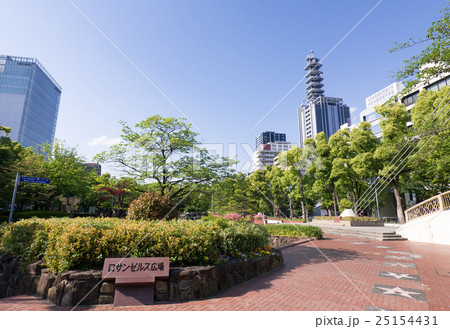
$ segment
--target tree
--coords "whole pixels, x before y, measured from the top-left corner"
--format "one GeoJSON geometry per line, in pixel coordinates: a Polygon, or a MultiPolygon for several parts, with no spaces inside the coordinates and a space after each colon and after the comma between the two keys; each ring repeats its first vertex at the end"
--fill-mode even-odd
{"type": "Polygon", "coordinates": [[[101,176],[96,178],[96,182],[92,187],[95,197],[95,203],[99,204],[103,211],[116,209],[116,216],[119,216],[119,210],[127,208],[130,203],[139,196],[140,193],[144,191],[132,178],[125,177],[119,178],[111,177],[110,173],[106,173],[101,176]]]}
{"type": "Polygon", "coordinates": [[[421,81],[427,82],[433,77],[443,73],[450,72],[450,1],[441,12],[444,16],[439,20],[435,21],[427,31],[425,39],[416,42],[411,38],[407,42],[396,44],[394,48],[389,51],[391,52],[401,50],[415,45],[419,43],[426,42],[431,43],[420,54],[404,61],[404,67],[395,74],[394,78],[398,80],[405,80],[406,86],[404,93],[410,91],[415,85],[421,81]]]}
{"type": "Polygon", "coordinates": [[[378,144],[378,140],[373,134],[367,122],[361,122],[357,129],[351,131],[347,128],[339,131],[330,137],[329,143],[330,147],[330,151],[333,158],[332,170],[329,178],[336,180],[336,186],[346,192],[350,198],[354,207],[355,213],[358,213],[360,199],[367,188],[370,178],[374,176],[377,171],[377,166],[378,160],[372,156],[375,151],[378,144]]]}
{"type": "MultiPolygon", "coordinates": [[[[381,162],[373,156],[380,143],[377,137],[373,134],[370,123],[365,122],[361,122],[357,129],[353,129],[350,133],[350,141],[351,149],[354,153],[354,157],[351,161],[351,165],[354,171],[365,183],[361,186],[366,190],[368,184],[372,183],[378,172],[381,167],[381,162]]],[[[354,204],[355,212],[357,214],[360,203],[362,211],[373,203],[371,189],[369,189],[369,193],[365,193],[367,200],[361,200],[361,194],[359,195],[357,200],[354,204]]]]}
{"type": "Polygon", "coordinates": [[[101,162],[109,162],[117,166],[129,176],[134,178],[141,182],[156,182],[161,195],[168,195],[172,198],[180,198],[191,190],[195,185],[207,183],[224,176],[228,174],[231,161],[225,158],[213,157],[206,150],[198,148],[197,133],[191,132],[190,125],[185,123],[183,119],[166,118],[156,115],[142,121],[135,125],[134,129],[128,126],[125,122],[121,122],[122,126],[121,143],[111,146],[109,151],[99,154],[94,158],[101,162]]]}
{"type": "Polygon", "coordinates": [[[0,208],[6,208],[10,201],[12,196],[15,176],[15,172],[13,168],[14,163],[16,162],[24,148],[17,142],[11,140],[8,136],[12,128],[5,127],[0,125],[0,132],[3,132],[4,135],[0,137],[0,186],[3,186],[0,190],[0,208]]]}
{"type": "Polygon", "coordinates": [[[407,142],[411,132],[408,127],[407,123],[411,121],[411,117],[403,104],[399,103],[388,103],[376,108],[377,113],[381,114],[380,124],[383,138],[381,143],[375,152],[374,157],[383,164],[379,173],[383,187],[389,183],[393,190],[396,203],[397,216],[400,223],[404,223],[405,221],[402,204],[402,200],[399,187],[400,181],[400,177],[410,171],[410,167],[408,164],[408,156],[411,149],[407,142]]]}
{"type": "Polygon", "coordinates": [[[94,182],[96,175],[95,173],[87,171],[83,158],[79,156],[76,149],[67,146],[61,141],[55,140],[53,147],[48,144],[41,145],[38,150],[27,148],[22,150],[10,170],[14,173],[18,173],[22,176],[30,176],[48,178],[50,179],[50,184],[21,184],[18,193],[17,199],[19,204],[27,204],[32,205],[35,210],[42,208],[49,210],[53,207],[60,204],[59,197],[78,197],[82,199],[86,197],[90,192],[91,186],[94,182]]]}
{"type": "Polygon", "coordinates": [[[305,221],[307,220],[307,198],[306,194],[311,192],[312,184],[311,174],[306,171],[310,163],[318,160],[317,154],[314,147],[314,139],[307,139],[305,142],[305,147],[302,149],[298,147],[294,147],[286,152],[282,152],[279,156],[281,166],[285,168],[285,174],[284,181],[285,189],[289,189],[289,197],[300,201],[302,216],[305,221]]]}
{"type": "Polygon", "coordinates": [[[275,197],[272,190],[271,185],[271,181],[268,168],[272,168],[270,166],[266,166],[264,169],[255,171],[248,179],[250,184],[250,189],[249,189],[252,199],[255,200],[256,206],[256,213],[262,212],[263,213],[271,213],[275,216],[275,208],[274,201],[275,197]]]}
{"type": "Polygon", "coordinates": [[[450,110],[449,102],[450,100],[450,87],[445,87],[438,91],[422,91],[419,95],[418,99],[411,111],[411,116],[414,129],[412,133],[412,138],[417,151],[410,157],[411,165],[411,176],[405,182],[408,188],[416,193],[419,199],[426,199],[437,194],[447,191],[450,186],[450,110]]]}
{"type": "Polygon", "coordinates": [[[75,148],[67,146],[64,142],[56,139],[53,144],[53,146],[46,144],[42,147],[43,154],[45,155],[44,169],[46,177],[50,178],[51,182],[56,188],[56,193],[64,197],[78,197],[82,198],[90,191],[90,187],[94,182],[97,175],[92,171],[88,171],[85,164],[85,159],[79,155],[77,150],[75,148]]]}
{"type": "Polygon", "coordinates": [[[284,171],[276,166],[272,166],[268,165],[265,169],[266,170],[266,174],[269,180],[269,186],[273,200],[273,215],[278,216],[287,217],[288,211],[288,199],[289,193],[287,189],[288,185],[284,179],[284,171]]]}
{"type": "Polygon", "coordinates": [[[312,189],[312,193],[314,193],[316,199],[321,201],[322,209],[327,209],[331,214],[331,210],[334,210],[334,216],[337,216],[337,213],[339,201],[339,197],[337,192],[336,181],[335,177],[331,177],[333,158],[331,155],[331,150],[326,136],[324,132],[321,132],[315,136],[316,139],[312,145],[314,146],[319,161],[312,162],[308,169],[308,171],[314,178],[312,189]]]}

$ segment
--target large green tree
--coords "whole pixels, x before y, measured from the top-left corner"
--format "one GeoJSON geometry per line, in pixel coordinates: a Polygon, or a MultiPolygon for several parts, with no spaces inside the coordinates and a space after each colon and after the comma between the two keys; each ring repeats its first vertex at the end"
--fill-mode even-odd
{"type": "MultiPolygon", "coordinates": [[[[33,209],[44,209],[49,210],[60,203],[59,198],[76,197],[82,199],[91,193],[91,186],[94,182],[96,174],[86,169],[84,158],[80,156],[75,148],[68,147],[61,141],[55,140],[53,146],[46,144],[39,146],[39,150],[28,148],[22,149],[14,163],[8,169],[12,174],[18,173],[22,176],[29,176],[46,178],[50,178],[50,184],[43,184],[21,183],[18,192],[17,203],[23,205],[25,204],[32,205],[33,209]]],[[[14,184],[12,179],[10,184],[14,184]]]]}
{"type": "Polygon", "coordinates": [[[268,214],[270,213],[275,214],[275,196],[272,190],[271,185],[271,179],[269,170],[271,170],[270,166],[265,167],[267,168],[253,172],[248,179],[250,183],[250,196],[255,202],[257,206],[257,210],[256,213],[263,213],[268,214]]]}
{"type": "Polygon", "coordinates": [[[311,174],[307,170],[311,162],[316,162],[319,160],[314,146],[314,140],[310,139],[305,141],[305,148],[294,147],[287,151],[283,152],[279,155],[279,161],[281,165],[285,170],[283,182],[284,187],[289,191],[289,197],[295,201],[298,200],[301,206],[302,219],[307,220],[307,198],[311,193],[313,181],[311,174]]]}
{"type": "Polygon", "coordinates": [[[165,118],[158,115],[148,118],[138,123],[133,127],[128,126],[124,121],[122,125],[121,143],[111,146],[110,150],[97,155],[96,159],[101,163],[107,162],[112,163],[129,176],[134,178],[141,182],[156,182],[160,194],[166,194],[173,198],[180,198],[188,193],[198,184],[204,184],[228,175],[231,160],[212,156],[205,150],[198,147],[199,143],[196,138],[198,134],[192,131],[190,125],[185,123],[183,119],[171,118],[165,118]]]}
{"type": "Polygon", "coordinates": [[[314,147],[319,160],[312,162],[308,169],[308,171],[314,178],[312,189],[316,199],[321,201],[322,209],[327,210],[331,214],[337,215],[339,200],[339,196],[337,192],[336,182],[336,178],[331,176],[333,160],[331,153],[331,149],[328,143],[328,140],[324,132],[321,132],[315,136],[314,147]]]}
{"type": "Polygon", "coordinates": [[[378,186],[383,187],[390,186],[393,190],[396,203],[397,216],[400,223],[404,223],[405,220],[403,211],[402,198],[400,192],[400,187],[401,177],[410,171],[411,167],[408,161],[408,157],[412,149],[413,145],[408,143],[411,133],[408,123],[412,120],[410,114],[402,103],[387,103],[376,108],[377,113],[381,114],[380,125],[382,129],[382,142],[375,152],[374,158],[382,163],[382,167],[379,172],[380,182],[378,186]]]}
{"type": "Polygon", "coordinates": [[[373,134],[367,122],[361,122],[357,129],[349,130],[348,128],[340,130],[329,138],[330,151],[333,158],[332,168],[330,178],[335,180],[337,187],[345,192],[352,201],[355,213],[359,213],[359,204],[363,195],[367,188],[370,180],[376,174],[378,161],[373,155],[378,145],[378,140],[373,134]]]}
{"type": "Polygon", "coordinates": [[[428,43],[428,46],[421,51],[419,55],[416,55],[404,61],[404,67],[394,75],[395,79],[404,81],[406,84],[405,92],[409,91],[413,86],[422,81],[427,81],[436,76],[443,73],[450,72],[450,1],[441,12],[442,18],[432,23],[431,27],[427,31],[425,38],[417,41],[411,38],[406,42],[396,44],[394,48],[390,50],[391,52],[401,50],[423,42],[428,43]]]}
{"type": "Polygon", "coordinates": [[[411,111],[411,116],[413,124],[414,130],[411,137],[416,150],[410,158],[412,171],[410,177],[405,182],[408,189],[415,192],[419,199],[425,199],[448,190],[450,186],[450,93],[450,87],[445,87],[438,91],[422,91],[411,111]]]}
{"type": "Polygon", "coordinates": [[[3,186],[0,190],[0,208],[6,208],[11,200],[13,190],[15,174],[13,167],[14,164],[18,159],[20,155],[24,148],[16,141],[12,141],[8,135],[12,129],[0,125],[0,134],[2,135],[0,138],[0,186],[3,186]]]}

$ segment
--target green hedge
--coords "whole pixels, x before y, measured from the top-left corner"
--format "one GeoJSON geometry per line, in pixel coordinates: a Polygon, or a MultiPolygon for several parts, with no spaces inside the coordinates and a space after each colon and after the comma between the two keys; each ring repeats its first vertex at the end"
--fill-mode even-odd
{"type": "Polygon", "coordinates": [[[278,224],[276,225],[266,225],[265,227],[270,235],[288,236],[303,237],[301,236],[311,237],[315,237],[322,240],[323,234],[321,228],[319,227],[309,225],[303,226],[304,225],[282,224],[278,224]]]}
{"type": "MultiPolygon", "coordinates": [[[[13,214],[13,221],[16,221],[20,219],[27,219],[35,217],[44,219],[48,219],[54,217],[72,217],[70,218],[79,217],[92,217],[92,215],[84,214],[72,213],[70,214],[64,211],[34,211],[15,211],[13,214]]],[[[9,219],[9,211],[2,211],[0,214],[0,222],[7,222],[9,219]]]]}
{"type": "Polygon", "coordinates": [[[179,266],[208,265],[218,263],[223,256],[239,258],[264,247],[268,244],[268,233],[264,227],[257,225],[228,221],[221,219],[202,221],[171,221],[155,222],[128,220],[113,218],[100,219],[96,218],[67,218],[37,219],[29,219],[0,227],[0,248],[20,259],[24,264],[43,258],[48,268],[55,273],[77,269],[100,269],[105,258],[122,257],[170,257],[171,266],[179,266]]]}

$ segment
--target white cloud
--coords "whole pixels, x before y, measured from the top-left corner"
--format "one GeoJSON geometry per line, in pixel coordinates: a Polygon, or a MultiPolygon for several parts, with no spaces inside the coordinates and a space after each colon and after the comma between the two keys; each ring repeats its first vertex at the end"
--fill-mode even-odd
{"type": "Polygon", "coordinates": [[[106,136],[100,136],[102,137],[97,137],[93,139],[87,143],[89,146],[93,146],[102,145],[111,146],[117,144],[121,142],[121,138],[109,138],[106,136]]]}
{"type": "Polygon", "coordinates": [[[356,107],[350,107],[350,113],[353,114],[356,112],[357,112],[358,108],[356,107]]]}

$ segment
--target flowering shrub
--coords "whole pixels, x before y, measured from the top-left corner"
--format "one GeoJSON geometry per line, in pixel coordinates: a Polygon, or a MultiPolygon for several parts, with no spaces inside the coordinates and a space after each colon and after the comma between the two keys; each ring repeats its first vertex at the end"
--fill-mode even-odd
{"type": "Polygon", "coordinates": [[[160,195],[156,193],[146,192],[141,194],[138,198],[131,202],[127,214],[127,219],[142,220],[149,220],[172,219],[178,217],[178,211],[176,211],[175,206],[167,195],[160,195]]]}
{"type": "Polygon", "coordinates": [[[256,252],[249,252],[251,253],[247,256],[250,258],[260,257],[262,256],[269,255],[272,251],[272,247],[268,246],[264,246],[263,248],[258,248],[256,252]]]}
{"type": "Polygon", "coordinates": [[[242,215],[235,213],[227,213],[227,214],[223,216],[226,219],[234,221],[240,221],[243,217],[242,215]]]}

